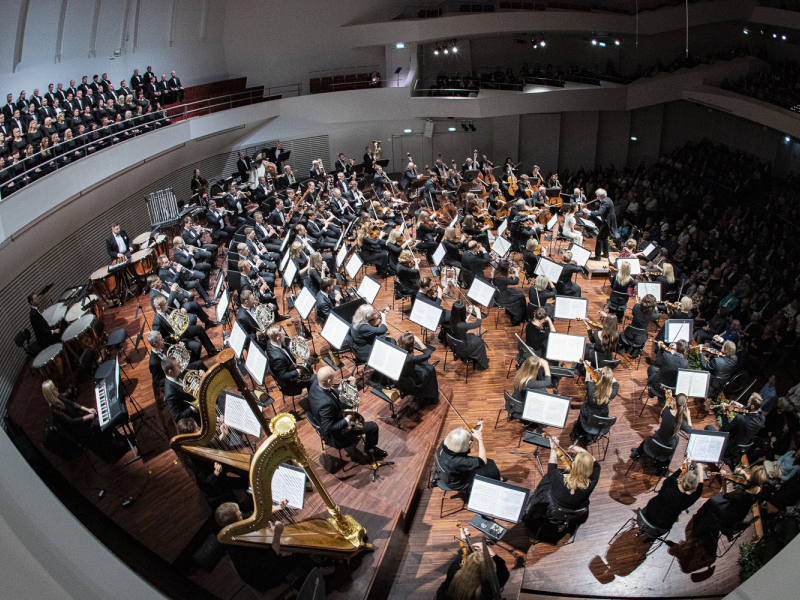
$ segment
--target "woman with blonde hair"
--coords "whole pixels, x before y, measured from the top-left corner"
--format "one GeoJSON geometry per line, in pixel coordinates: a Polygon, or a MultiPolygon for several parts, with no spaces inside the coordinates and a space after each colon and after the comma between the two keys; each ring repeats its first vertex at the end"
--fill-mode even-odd
{"type": "Polygon", "coordinates": [[[403,249],[399,256],[397,268],[397,278],[399,286],[398,291],[404,295],[416,295],[420,288],[420,276],[418,260],[409,249],[403,249]]]}
{"type": "Polygon", "coordinates": [[[704,464],[695,462],[694,467],[682,474],[682,469],[675,470],[671,476],[665,479],[657,495],[651,499],[643,510],[648,521],[656,527],[669,530],[677,521],[682,511],[686,511],[702,496],[703,488],[703,480],[704,464]]]}
{"type": "Polygon", "coordinates": [[[654,281],[661,283],[662,293],[662,299],[671,302],[675,301],[677,298],[678,290],[680,282],[676,280],[673,265],[667,262],[661,264],[662,274],[657,277],[654,281]]]}
{"type": "Polygon", "coordinates": [[[528,357],[518,369],[513,381],[513,397],[519,401],[524,402],[528,390],[543,389],[552,386],[550,367],[548,361],[534,354],[528,357]]]}
{"type": "MultiPolygon", "coordinates": [[[[688,397],[684,394],[678,394],[675,398],[674,407],[667,403],[662,410],[660,422],[658,430],[651,436],[642,441],[638,448],[631,448],[631,458],[637,459],[643,451],[648,439],[653,439],[663,446],[676,447],[678,442],[678,435],[682,429],[687,433],[691,432],[692,426],[691,415],[688,406],[688,397]]],[[[670,465],[659,465],[664,468],[670,465]]]]}
{"type": "Polygon", "coordinates": [[[479,475],[492,479],[504,481],[496,464],[492,459],[488,459],[482,435],[482,428],[483,422],[479,421],[471,432],[463,428],[454,429],[448,434],[436,452],[435,461],[438,474],[444,484],[453,490],[466,491],[470,490],[475,476],[479,475]],[[470,456],[470,450],[476,443],[478,447],[477,456],[470,456]]]}
{"type": "Polygon", "coordinates": [[[430,212],[423,210],[419,210],[416,222],[416,239],[418,242],[417,246],[421,252],[425,252],[428,256],[429,262],[432,262],[431,256],[439,244],[435,241],[437,235],[442,231],[430,218],[430,212]]]}
{"type": "MultiPolygon", "coordinates": [[[[492,592],[490,580],[492,576],[488,569],[494,568],[498,584],[502,588],[511,576],[504,561],[492,550],[491,546],[487,546],[487,551],[492,560],[492,564],[486,564],[480,544],[476,544],[473,550],[465,559],[460,549],[448,568],[446,578],[437,591],[435,600],[490,600],[495,597],[492,592]]],[[[462,541],[466,538],[462,530],[462,541]]],[[[467,528],[466,533],[470,532],[467,528]]]]}
{"type": "Polygon", "coordinates": [[[717,539],[722,530],[730,542],[735,530],[734,526],[745,520],[752,506],[766,497],[771,491],[764,488],[770,479],[763,464],[746,470],[738,468],[734,474],[745,479],[745,485],[736,484],[734,489],[727,493],[721,492],[708,500],[698,511],[693,519],[692,535],[696,538],[706,537],[717,539]]]}
{"type": "Polygon", "coordinates": [[[548,516],[553,509],[576,510],[589,506],[590,496],[599,481],[601,466],[586,449],[576,446],[571,446],[568,451],[575,452],[572,456],[572,465],[562,469],[558,469],[558,454],[552,437],[550,441],[551,450],[547,471],[530,498],[524,512],[524,520],[534,521],[548,516]]]}
{"type": "Polygon", "coordinates": [[[617,314],[618,319],[622,319],[629,297],[629,289],[633,287],[635,283],[631,275],[631,267],[629,262],[625,261],[620,263],[616,275],[612,280],[611,290],[609,299],[607,303],[610,311],[617,314]]]}
{"type": "Polygon", "coordinates": [[[547,304],[548,300],[555,298],[556,294],[555,286],[551,280],[545,275],[539,275],[535,278],[534,283],[529,290],[528,297],[531,303],[536,307],[543,307],[552,318],[554,307],[547,304]]]}
{"type": "Polygon", "coordinates": [[[575,422],[570,436],[573,441],[580,439],[585,440],[596,434],[596,429],[591,426],[591,417],[609,417],[609,403],[617,396],[619,389],[619,384],[613,376],[612,369],[604,367],[595,371],[596,382],[588,370],[591,366],[589,361],[584,361],[588,368],[585,376],[586,399],[582,405],[579,417],[575,422]]]}

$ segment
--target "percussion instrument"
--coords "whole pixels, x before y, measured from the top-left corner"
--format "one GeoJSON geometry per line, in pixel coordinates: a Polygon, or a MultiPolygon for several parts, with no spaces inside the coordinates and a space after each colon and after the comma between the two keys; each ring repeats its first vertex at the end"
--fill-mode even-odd
{"type": "Polygon", "coordinates": [[[166,234],[159,234],[155,236],[153,240],[148,241],[151,232],[146,232],[136,237],[132,242],[132,246],[137,250],[144,250],[148,248],[154,248],[157,257],[167,253],[168,251],[169,245],[166,234]]]}
{"type": "Polygon", "coordinates": [[[132,248],[130,249],[133,251],[141,249],[148,239],[150,235],[150,232],[146,232],[139,235],[132,239],[131,244],[132,248]]]}
{"type": "Polygon", "coordinates": [[[41,313],[51,328],[57,328],[64,318],[67,312],[67,305],[61,301],[50,306],[41,313]]]}
{"type": "Polygon", "coordinates": [[[90,276],[90,280],[95,291],[98,296],[104,299],[108,303],[115,295],[118,285],[118,281],[116,275],[109,272],[109,267],[106,265],[93,272],[90,276]]]}
{"type": "Polygon", "coordinates": [[[33,360],[32,366],[41,376],[43,380],[50,379],[61,389],[65,389],[73,385],[73,376],[71,367],[63,343],[56,343],[42,350],[33,360]]]}
{"type": "Polygon", "coordinates": [[[96,320],[95,315],[90,313],[79,318],[67,327],[62,336],[62,341],[68,350],[78,359],[86,348],[94,350],[98,357],[101,356],[101,345],[93,326],[96,320]]]}
{"type": "Polygon", "coordinates": [[[154,272],[156,265],[156,255],[154,249],[148,248],[135,252],[131,257],[131,262],[133,273],[143,290],[145,286],[147,277],[154,272]]]}
{"type": "Polygon", "coordinates": [[[153,244],[157,258],[163,255],[168,255],[169,248],[168,237],[164,234],[159,234],[155,239],[153,244]]]}
{"type": "Polygon", "coordinates": [[[180,212],[177,204],[177,200],[172,188],[166,188],[148,194],[145,198],[147,206],[151,227],[159,226],[168,223],[177,223],[180,212]]]}
{"type": "Polygon", "coordinates": [[[75,302],[67,311],[65,319],[67,324],[71,324],[79,318],[87,314],[92,313],[100,320],[102,316],[99,305],[97,295],[91,294],[88,297],[81,301],[75,302]]]}

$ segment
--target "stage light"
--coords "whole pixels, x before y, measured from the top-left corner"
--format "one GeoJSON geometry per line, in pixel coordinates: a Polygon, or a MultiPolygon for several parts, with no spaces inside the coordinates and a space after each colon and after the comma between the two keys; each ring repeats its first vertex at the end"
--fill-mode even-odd
{"type": "Polygon", "coordinates": [[[789,143],[791,141],[789,136],[785,136],[784,141],[786,142],[784,143],[789,143]]]}
{"type": "Polygon", "coordinates": [[[744,30],[743,28],[743,33],[746,35],[750,34],[749,33],[749,31],[746,27],[744,30]]]}
{"type": "Polygon", "coordinates": [[[434,55],[437,55],[438,57],[440,49],[438,45],[436,45],[434,49],[434,55]]]}
{"type": "Polygon", "coordinates": [[[773,33],[773,38],[777,39],[775,38],[777,38],[777,34],[773,33]]]}
{"type": "Polygon", "coordinates": [[[399,42],[395,44],[397,49],[401,49],[405,48],[405,44],[403,42],[399,42]]]}
{"type": "Polygon", "coordinates": [[[620,40],[616,39],[618,40],[614,40],[616,41],[614,42],[616,46],[619,46],[620,44],[620,40]]]}
{"type": "Polygon", "coordinates": [[[446,46],[443,50],[443,52],[446,56],[449,52],[449,51],[447,47],[446,46]]]}
{"type": "Polygon", "coordinates": [[[604,42],[600,42],[597,44],[601,47],[606,47],[606,43],[604,42]]]}
{"type": "Polygon", "coordinates": [[[448,130],[450,132],[455,132],[456,130],[456,128],[454,127],[449,127],[448,130]]]}
{"type": "Polygon", "coordinates": [[[531,38],[531,43],[533,48],[536,49],[538,46],[538,44],[535,38],[531,38]]]}
{"type": "Polygon", "coordinates": [[[539,43],[541,47],[545,47],[546,46],[546,42],[543,38],[539,43]]]}
{"type": "Polygon", "coordinates": [[[632,141],[637,141],[638,138],[635,136],[631,136],[630,139],[632,141]]]}
{"type": "Polygon", "coordinates": [[[476,128],[473,122],[471,120],[469,123],[469,129],[474,132],[476,131],[476,128]]]}
{"type": "Polygon", "coordinates": [[[462,129],[466,132],[470,131],[469,130],[468,126],[467,126],[466,122],[462,121],[461,124],[462,129]]]}
{"type": "Polygon", "coordinates": [[[782,35],[781,38],[784,42],[785,41],[787,40],[787,36],[786,35],[782,35]]]}
{"type": "Polygon", "coordinates": [[[598,43],[596,39],[592,39],[591,42],[591,44],[595,46],[599,44],[598,43]]]}
{"type": "Polygon", "coordinates": [[[455,43],[453,43],[452,50],[453,53],[457,53],[458,51],[458,49],[455,43]]]}

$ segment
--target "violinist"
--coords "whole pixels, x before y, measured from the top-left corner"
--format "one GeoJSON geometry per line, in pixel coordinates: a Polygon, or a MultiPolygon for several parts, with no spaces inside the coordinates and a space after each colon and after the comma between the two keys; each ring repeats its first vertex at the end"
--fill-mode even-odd
{"type": "Polygon", "coordinates": [[[562,235],[577,245],[583,245],[583,236],[581,232],[576,229],[576,219],[575,214],[578,208],[574,205],[569,205],[566,210],[562,227],[562,235]]]}
{"type": "Polygon", "coordinates": [[[439,400],[439,392],[438,379],[435,367],[428,362],[434,351],[434,347],[423,343],[419,338],[407,331],[400,335],[397,341],[398,347],[407,352],[404,364],[398,383],[402,395],[413,395],[419,407],[431,404],[437,404],[439,400]],[[419,354],[415,355],[415,344],[424,350],[419,354]]]}
{"type": "MultiPolygon", "coordinates": [[[[694,315],[692,312],[693,306],[693,302],[691,298],[687,296],[683,296],[680,301],[677,307],[667,306],[667,319],[677,319],[694,320],[694,315]]],[[[659,331],[656,336],[656,341],[663,341],[664,338],[666,325],[664,325],[659,331]]]]}
{"type": "Polygon", "coordinates": [[[476,275],[482,275],[485,269],[490,264],[490,257],[484,246],[474,239],[467,242],[467,248],[463,253],[461,259],[462,269],[460,275],[461,282],[466,287],[471,286],[476,275]]]}
{"type": "Polygon", "coordinates": [[[416,224],[416,238],[418,242],[417,246],[420,250],[425,252],[429,257],[429,263],[433,263],[430,257],[438,246],[438,242],[434,239],[442,231],[432,220],[429,212],[421,209],[418,213],[416,224]]]}
{"type": "Polygon", "coordinates": [[[709,397],[715,397],[718,393],[730,379],[736,371],[738,366],[738,358],[736,355],[736,345],[731,341],[726,341],[722,347],[722,356],[712,356],[710,360],[707,360],[704,352],[700,351],[700,362],[703,369],[711,373],[711,378],[709,386],[709,397]]]}
{"type": "Polygon", "coordinates": [[[384,191],[380,200],[380,205],[382,208],[382,215],[378,215],[379,218],[386,222],[390,222],[400,226],[404,221],[402,214],[400,212],[401,203],[388,191],[384,191]]]}
{"type": "Polygon", "coordinates": [[[443,482],[451,489],[468,492],[472,486],[474,477],[478,475],[496,480],[504,481],[496,464],[492,459],[488,459],[486,450],[482,436],[482,428],[483,422],[479,421],[471,432],[462,427],[452,430],[446,437],[436,452],[436,464],[443,482]],[[470,456],[470,450],[477,443],[478,449],[477,456],[470,456]]]}
{"type": "Polygon", "coordinates": [[[381,278],[386,278],[389,259],[388,251],[384,248],[385,244],[383,238],[384,232],[380,230],[379,225],[374,225],[370,222],[366,222],[361,228],[358,233],[357,240],[357,244],[361,258],[365,264],[371,264],[376,266],[378,276],[381,278]]]}
{"type": "Polygon", "coordinates": [[[499,306],[503,307],[510,317],[512,327],[516,327],[527,320],[527,301],[523,292],[512,287],[519,283],[519,271],[517,267],[506,259],[501,259],[491,272],[492,282],[497,289],[497,294],[496,301],[499,306]]]}
{"type": "Polygon", "coordinates": [[[593,368],[597,369],[601,363],[612,360],[614,354],[617,350],[619,341],[618,322],[617,316],[613,314],[609,314],[602,321],[602,328],[598,331],[594,330],[588,322],[584,321],[587,331],[588,344],[585,346],[584,359],[589,361],[593,368]]]}
{"type": "Polygon", "coordinates": [[[420,288],[420,282],[419,261],[408,248],[401,251],[398,261],[397,275],[398,283],[398,291],[404,295],[416,295],[420,288]]]}
{"type": "Polygon", "coordinates": [[[549,333],[556,331],[554,324],[543,307],[539,307],[535,309],[530,321],[526,327],[526,345],[540,356],[546,356],[547,345],[549,333]]]}
{"type": "Polygon", "coordinates": [[[621,345],[625,350],[630,352],[632,358],[638,357],[648,337],[647,331],[650,323],[656,321],[660,318],[660,314],[657,308],[655,297],[651,294],[647,294],[633,307],[631,322],[622,333],[621,345]]]}
{"type": "Polygon", "coordinates": [[[664,394],[661,388],[662,385],[672,388],[675,388],[679,369],[688,369],[688,363],[687,357],[688,345],[686,340],[680,340],[669,345],[669,349],[665,350],[661,345],[656,345],[656,365],[650,365],[647,370],[648,376],[647,382],[660,399],[664,399],[664,394]]]}
{"type": "Polygon", "coordinates": [[[684,462],[684,468],[675,470],[672,475],[665,479],[657,495],[650,499],[643,511],[648,522],[658,528],[668,530],[675,524],[680,516],[681,512],[686,511],[702,496],[703,490],[704,465],[698,462],[689,468],[684,462]]]}
{"type": "Polygon", "coordinates": [[[673,302],[676,301],[680,285],[680,282],[676,280],[673,266],[667,262],[663,262],[661,266],[662,273],[654,281],[661,283],[662,291],[662,298],[667,301],[673,302]]]}
{"type": "Polygon", "coordinates": [[[397,273],[398,269],[398,261],[401,253],[409,244],[410,240],[405,240],[400,230],[401,229],[393,228],[388,235],[385,246],[388,253],[389,263],[389,271],[392,273],[397,273]]]}
{"type": "Polygon", "coordinates": [[[523,263],[526,275],[530,279],[536,279],[535,270],[538,265],[541,256],[547,256],[547,248],[538,243],[538,240],[534,237],[530,237],[526,242],[525,246],[522,252],[523,263]]]}
{"type": "MultiPolygon", "coordinates": [[[[722,414],[722,425],[719,430],[729,433],[722,461],[729,465],[736,464],[741,458],[742,454],[741,447],[749,445],[764,425],[766,417],[761,411],[762,397],[757,393],[752,393],[745,407],[737,402],[729,402],[732,407],[746,408],[746,412],[739,412],[733,420],[729,420],[727,409],[722,414]]],[[[717,429],[712,425],[707,425],[704,429],[712,431],[717,429]]]]}
{"type": "Polygon", "coordinates": [[[557,444],[551,436],[551,448],[547,471],[529,499],[524,511],[524,520],[528,522],[547,517],[553,507],[570,510],[577,510],[588,506],[591,494],[599,481],[601,466],[586,449],[576,446],[570,446],[569,451],[574,452],[571,468],[558,469],[558,459],[557,444]]]}
{"type": "Polygon", "coordinates": [[[526,396],[528,390],[543,390],[548,387],[552,386],[551,372],[549,362],[543,358],[534,354],[525,359],[517,371],[513,381],[513,397],[517,400],[524,403],[526,396]]]}
{"type": "Polygon", "coordinates": [[[571,250],[567,250],[563,252],[563,261],[560,263],[563,267],[559,278],[556,284],[556,289],[559,295],[574,297],[581,297],[581,289],[579,285],[573,282],[572,278],[573,274],[582,273],[584,269],[573,262],[573,258],[571,250]]]}
{"type": "MultiPolygon", "coordinates": [[[[569,438],[574,442],[579,440],[586,445],[591,437],[590,430],[590,417],[609,417],[609,404],[617,395],[619,391],[619,384],[613,376],[613,372],[608,366],[594,371],[594,377],[587,368],[585,376],[586,399],[582,404],[579,417],[575,422],[569,438]]],[[[591,366],[589,361],[585,361],[585,365],[591,366]]]]}
{"type": "Polygon", "coordinates": [[[445,255],[442,260],[443,265],[455,267],[461,270],[461,252],[464,246],[462,234],[462,240],[456,239],[455,227],[449,227],[445,229],[442,244],[445,250],[445,255]]]}
{"type": "Polygon", "coordinates": [[[388,330],[386,326],[386,316],[389,310],[388,305],[383,311],[379,312],[370,304],[364,304],[357,309],[353,317],[351,326],[347,336],[348,341],[353,349],[358,361],[364,364],[368,362],[375,340],[380,336],[384,336],[388,330]]]}
{"type": "MultiPolygon", "coordinates": [[[[647,438],[636,448],[631,449],[631,458],[635,459],[640,456],[648,439],[653,439],[665,446],[676,448],[678,441],[678,434],[682,430],[688,434],[692,428],[692,422],[688,404],[688,400],[686,394],[678,394],[672,402],[667,402],[662,411],[659,427],[653,435],[647,438]]],[[[665,469],[669,467],[669,462],[665,464],[658,463],[661,468],[665,469]]]]}
{"type": "Polygon", "coordinates": [[[316,314],[317,322],[324,326],[333,308],[340,305],[342,301],[342,295],[339,287],[335,285],[335,279],[326,276],[320,283],[319,291],[316,295],[316,314]]]}
{"type": "Polygon", "coordinates": [[[466,234],[474,241],[480,244],[485,248],[490,247],[488,235],[488,231],[492,228],[491,218],[488,223],[482,220],[476,222],[476,218],[472,214],[468,214],[463,218],[461,229],[462,233],[466,234]]]}
{"type": "MultiPolygon", "coordinates": [[[[487,573],[480,544],[475,544],[473,549],[464,556],[464,550],[460,551],[448,567],[446,578],[436,592],[435,600],[490,600],[494,598],[490,581],[491,573],[487,573]]],[[[492,560],[495,571],[498,584],[502,588],[509,579],[510,574],[504,561],[488,546],[487,551],[492,560]]],[[[468,544],[469,529],[462,529],[462,547],[468,544]]]]}
{"type": "Polygon", "coordinates": [[[494,181],[491,185],[488,195],[487,202],[487,206],[490,216],[495,218],[498,211],[505,202],[505,197],[503,192],[500,187],[500,182],[494,181]]]}
{"type": "MultiPolygon", "coordinates": [[[[440,307],[442,306],[442,301],[443,289],[441,285],[436,283],[429,277],[421,277],[419,281],[419,289],[414,299],[415,302],[419,301],[428,302],[440,307]]],[[[443,310],[439,322],[439,341],[444,344],[446,341],[445,334],[450,333],[449,326],[451,314],[449,310],[443,310]]]]}
{"type": "Polygon", "coordinates": [[[550,279],[545,275],[537,275],[534,283],[529,289],[528,297],[531,304],[535,307],[544,309],[548,315],[552,316],[554,309],[553,304],[547,304],[548,300],[554,299],[556,295],[555,287],[550,279]]]}
{"type": "Polygon", "coordinates": [[[739,471],[747,482],[743,485],[738,485],[733,491],[726,493],[721,492],[705,502],[695,515],[693,519],[692,535],[696,538],[706,538],[712,540],[717,540],[723,527],[729,532],[728,537],[729,541],[734,526],[745,519],[752,506],[767,496],[769,492],[766,488],[769,478],[764,465],[757,465],[748,471],[739,471]]]}
{"type": "Polygon", "coordinates": [[[480,312],[473,304],[469,315],[465,305],[460,299],[451,306],[449,327],[450,335],[463,345],[460,354],[466,358],[474,361],[474,367],[476,371],[482,371],[488,369],[489,363],[485,343],[479,335],[471,334],[468,330],[480,328],[482,321],[480,312]],[[475,320],[471,321],[473,315],[475,320]]]}

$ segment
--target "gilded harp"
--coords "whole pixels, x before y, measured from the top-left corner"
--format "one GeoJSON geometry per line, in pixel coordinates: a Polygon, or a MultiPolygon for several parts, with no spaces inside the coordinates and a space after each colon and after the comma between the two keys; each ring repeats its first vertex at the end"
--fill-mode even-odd
{"type": "Polygon", "coordinates": [[[332,556],[339,559],[347,559],[372,546],[365,541],[366,531],[352,516],[342,514],[340,508],[333,501],[311,465],[308,455],[297,434],[294,416],[282,412],[270,421],[271,435],[259,448],[253,457],[250,469],[250,481],[255,509],[252,517],[225,527],[218,535],[218,540],[222,543],[256,547],[262,547],[272,543],[272,531],[267,526],[272,514],[272,477],[278,467],[288,460],[294,461],[302,467],[327,508],[330,518],[311,518],[298,522],[285,524],[280,545],[290,551],[332,556]]]}

